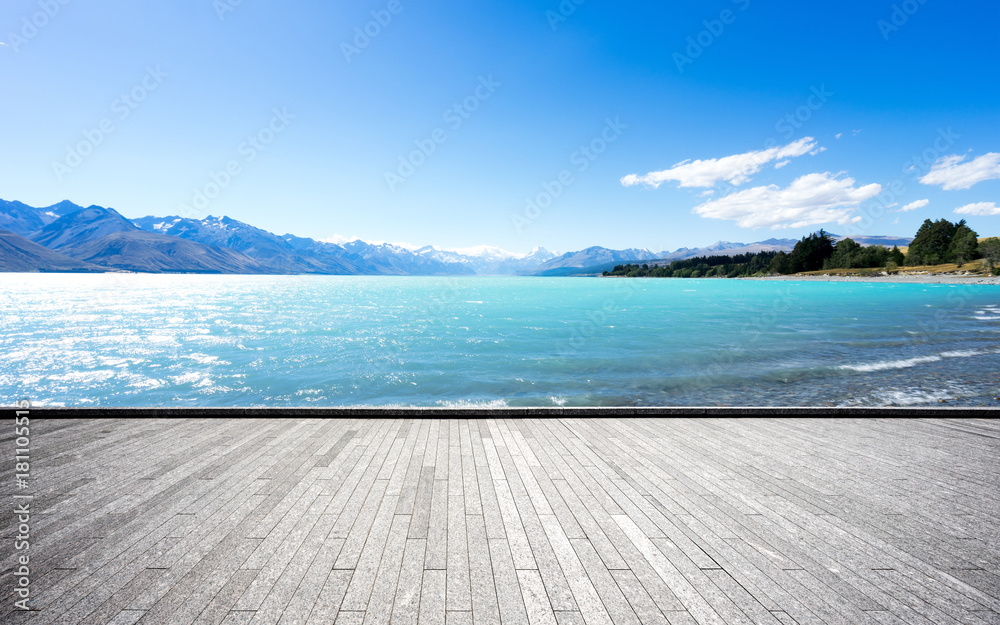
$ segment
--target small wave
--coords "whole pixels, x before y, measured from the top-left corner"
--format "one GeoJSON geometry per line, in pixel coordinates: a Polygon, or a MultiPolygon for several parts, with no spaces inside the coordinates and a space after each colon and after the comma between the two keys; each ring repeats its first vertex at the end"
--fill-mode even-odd
{"type": "Polygon", "coordinates": [[[560,407],[564,406],[567,402],[567,398],[556,397],[554,396],[549,398],[553,404],[560,407]]]}
{"type": "Polygon", "coordinates": [[[440,406],[446,408],[471,409],[500,409],[509,407],[507,401],[502,399],[494,400],[482,400],[478,401],[466,400],[441,400],[436,403],[440,406]]]}
{"type": "Polygon", "coordinates": [[[922,390],[914,389],[912,390],[895,390],[876,394],[879,403],[900,406],[910,406],[917,405],[936,404],[943,400],[950,400],[954,399],[954,394],[947,392],[930,392],[922,390]]]}
{"type": "Polygon", "coordinates": [[[842,369],[851,370],[862,372],[870,372],[894,369],[907,368],[926,363],[940,361],[941,356],[926,356],[900,360],[852,365],[843,365],[838,368],[842,369]]]}
{"type": "Polygon", "coordinates": [[[996,353],[998,352],[975,350],[955,350],[942,352],[938,355],[924,356],[916,357],[908,359],[851,365],[843,365],[838,368],[863,372],[869,372],[912,367],[921,364],[940,361],[944,358],[963,358],[996,353]]]}
{"type": "Polygon", "coordinates": [[[952,358],[969,357],[988,354],[992,352],[990,352],[975,350],[958,350],[954,351],[941,352],[941,357],[952,358]]]}

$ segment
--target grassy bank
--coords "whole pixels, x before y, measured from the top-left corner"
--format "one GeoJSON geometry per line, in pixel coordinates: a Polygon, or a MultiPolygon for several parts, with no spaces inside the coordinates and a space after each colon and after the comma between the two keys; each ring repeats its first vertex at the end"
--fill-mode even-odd
{"type": "MultiPolygon", "coordinates": [[[[935,265],[911,266],[905,266],[893,271],[891,275],[947,275],[977,277],[985,277],[990,275],[987,270],[983,259],[967,262],[960,266],[954,263],[935,265]]],[[[799,273],[794,275],[809,276],[834,276],[857,277],[872,277],[890,275],[884,268],[876,269],[830,269],[799,273]]]]}

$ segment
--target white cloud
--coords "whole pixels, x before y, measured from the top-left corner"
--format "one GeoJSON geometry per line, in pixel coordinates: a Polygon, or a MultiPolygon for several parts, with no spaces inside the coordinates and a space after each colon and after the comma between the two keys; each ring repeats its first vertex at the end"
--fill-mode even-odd
{"type": "Polygon", "coordinates": [[[787,160],[780,161],[776,163],[775,162],[774,168],[777,169],[783,168],[791,162],[790,160],[786,159],[787,160]]]}
{"type": "Polygon", "coordinates": [[[644,185],[655,188],[667,181],[678,181],[680,187],[711,187],[722,180],[737,186],[747,181],[769,163],[774,161],[802,156],[817,149],[817,144],[812,137],[806,137],[787,145],[714,159],[702,160],[685,160],[666,170],[648,173],[644,175],[629,174],[620,180],[624,186],[644,185]]]}
{"type": "Polygon", "coordinates": [[[993,216],[1000,215],[1000,207],[997,206],[995,202],[980,202],[966,205],[955,209],[954,213],[979,216],[993,216]]]}
{"type": "Polygon", "coordinates": [[[712,195],[716,192],[715,191],[714,189],[709,189],[697,194],[699,198],[700,197],[707,197],[712,195]]]}
{"type": "Polygon", "coordinates": [[[839,140],[843,135],[842,131],[841,133],[837,133],[835,136],[835,138],[839,140]]]}
{"type": "Polygon", "coordinates": [[[966,155],[953,155],[942,157],[935,162],[928,173],[919,179],[922,184],[929,185],[939,185],[946,190],[952,190],[967,189],[979,182],[992,179],[1000,179],[1000,153],[990,152],[965,163],[966,155]]]}
{"type": "Polygon", "coordinates": [[[929,204],[929,200],[925,199],[921,199],[923,200],[918,200],[905,205],[897,212],[906,212],[914,210],[925,207],[929,204]]]}
{"type": "Polygon", "coordinates": [[[840,224],[849,223],[858,219],[853,213],[862,202],[881,193],[881,187],[878,183],[855,188],[855,179],[848,177],[838,177],[827,172],[810,174],[800,177],[783,189],[775,185],[755,187],[736,192],[724,197],[706,202],[696,207],[693,212],[703,217],[736,221],[740,227],[749,228],[769,227],[773,229],[802,227],[835,221],[840,224]]]}

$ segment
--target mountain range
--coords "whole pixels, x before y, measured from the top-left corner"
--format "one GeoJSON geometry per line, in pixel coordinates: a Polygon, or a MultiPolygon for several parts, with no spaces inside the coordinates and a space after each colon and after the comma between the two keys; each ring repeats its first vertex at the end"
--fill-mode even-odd
{"type": "MultiPolygon", "coordinates": [[[[358,240],[337,244],[288,234],[278,235],[225,216],[199,219],[174,216],[127,219],[114,209],[97,206],[83,207],[67,201],[39,209],[16,201],[0,200],[0,272],[96,272],[119,271],[168,273],[383,275],[514,275],[559,276],[599,273],[623,262],[667,262],[706,255],[736,255],[750,252],[792,250],[796,239],[771,239],[749,244],[720,241],[707,247],[658,252],[644,249],[615,250],[597,246],[557,255],[539,247],[522,256],[490,245],[449,251],[433,246],[411,248],[388,243],[374,244],[358,240]]],[[[911,239],[890,237],[851,237],[863,245],[907,245],[911,239]]]]}

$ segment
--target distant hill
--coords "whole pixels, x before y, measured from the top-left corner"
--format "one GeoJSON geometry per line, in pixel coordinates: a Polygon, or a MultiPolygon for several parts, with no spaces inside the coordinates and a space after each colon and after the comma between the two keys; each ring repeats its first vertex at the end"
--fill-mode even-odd
{"type": "MultiPolygon", "coordinates": [[[[672,252],[653,253],[646,250],[606,250],[602,248],[593,248],[560,256],[528,273],[526,275],[567,276],[572,275],[594,275],[609,271],[622,262],[634,262],[665,265],[675,261],[707,256],[732,256],[769,251],[781,251],[790,252],[798,241],[797,239],[782,239],[773,238],[748,244],[736,242],[720,241],[707,246],[696,248],[681,248],[672,252]],[[605,250],[601,253],[588,253],[592,250],[605,250]],[[602,257],[616,257],[611,260],[603,260],[602,257]]],[[[853,236],[849,237],[864,246],[881,245],[888,247],[899,246],[903,248],[911,242],[913,238],[884,236],[853,236]]],[[[831,235],[837,241],[848,237],[835,235],[831,235]]]]}
{"type": "Polygon", "coordinates": [[[798,240],[792,239],[772,239],[748,244],[720,241],[708,246],[693,249],[683,248],[672,253],[663,255],[652,260],[659,261],[665,261],[684,260],[695,257],[716,255],[721,256],[732,256],[750,253],[758,253],[764,251],[791,251],[798,240]]]}
{"type": "Polygon", "coordinates": [[[91,263],[74,259],[33,242],[26,238],[8,230],[0,230],[0,272],[104,272],[108,269],[91,263]]]}
{"type": "Polygon", "coordinates": [[[645,249],[638,249],[614,250],[597,246],[593,246],[577,252],[570,252],[556,257],[525,273],[525,275],[544,276],[560,276],[578,273],[584,268],[611,263],[614,264],[645,259],[656,256],[656,254],[645,249]]]}
{"type": "Polygon", "coordinates": [[[913,241],[913,237],[872,236],[858,235],[845,236],[830,234],[837,242],[846,238],[851,238],[857,243],[863,246],[880,245],[891,249],[894,246],[903,247],[907,246],[913,241]]]}
{"type": "Polygon", "coordinates": [[[793,239],[770,239],[766,241],[749,244],[720,241],[705,247],[693,248],[681,248],[672,252],[654,252],[644,249],[611,250],[600,247],[593,247],[559,256],[529,272],[525,275],[548,276],[587,275],[599,274],[623,262],[634,262],[668,264],[669,262],[703,256],[715,255],[728,256],[765,251],[790,251],[797,241],[793,239]]]}

